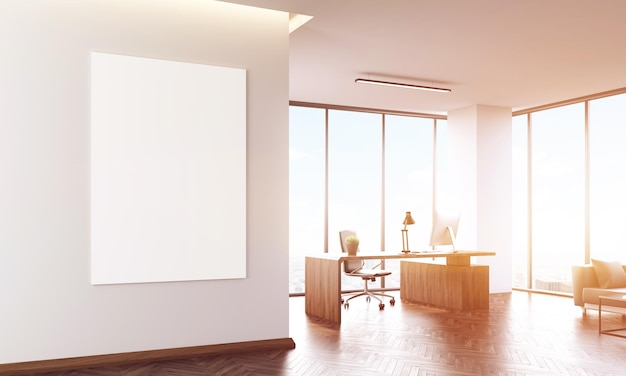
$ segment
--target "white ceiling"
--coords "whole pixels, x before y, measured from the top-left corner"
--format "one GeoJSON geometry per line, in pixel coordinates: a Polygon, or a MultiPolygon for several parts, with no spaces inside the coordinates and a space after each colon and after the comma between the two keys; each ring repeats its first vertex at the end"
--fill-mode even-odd
{"type": "Polygon", "coordinates": [[[376,0],[231,0],[230,2],[309,15],[315,17],[290,35],[290,97],[292,101],[441,114],[451,110],[477,104],[501,106],[517,110],[626,87],[626,0],[376,0]],[[396,81],[451,88],[451,93],[426,92],[400,88],[381,87],[353,83],[357,77],[396,81]]]}

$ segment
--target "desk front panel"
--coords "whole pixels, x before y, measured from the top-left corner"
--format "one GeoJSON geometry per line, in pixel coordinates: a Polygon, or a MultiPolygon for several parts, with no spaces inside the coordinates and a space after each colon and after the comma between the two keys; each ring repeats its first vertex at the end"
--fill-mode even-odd
{"type": "Polygon", "coordinates": [[[412,302],[428,304],[461,310],[489,309],[489,265],[445,265],[412,261],[400,261],[400,291],[401,299],[412,302]]]}
{"type": "Polygon", "coordinates": [[[316,317],[336,322],[341,322],[341,273],[340,269],[341,263],[338,259],[328,258],[305,257],[305,312],[316,317]]]}

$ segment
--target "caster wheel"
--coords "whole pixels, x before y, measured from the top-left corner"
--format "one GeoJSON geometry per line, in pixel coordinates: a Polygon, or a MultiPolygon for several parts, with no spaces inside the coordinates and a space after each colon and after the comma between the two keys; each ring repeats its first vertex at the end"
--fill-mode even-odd
{"type": "Polygon", "coordinates": [[[366,296],[366,301],[369,303],[371,300],[372,299],[368,296],[367,298],[366,296]]]}
{"type": "Polygon", "coordinates": [[[344,309],[348,309],[349,308],[349,304],[346,302],[344,305],[344,309]]]}
{"type": "Polygon", "coordinates": [[[393,306],[395,305],[395,300],[393,299],[391,300],[390,301],[390,305],[393,306]]]}
{"type": "Polygon", "coordinates": [[[386,306],[382,303],[380,303],[379,306],[379,310],[384,310],[384,306],[386,306]]]}
{"type": "Polygon", "coordinates": [[[344,299],[342,297],[341,301],[341,304],[344,304],[344,299]]]}

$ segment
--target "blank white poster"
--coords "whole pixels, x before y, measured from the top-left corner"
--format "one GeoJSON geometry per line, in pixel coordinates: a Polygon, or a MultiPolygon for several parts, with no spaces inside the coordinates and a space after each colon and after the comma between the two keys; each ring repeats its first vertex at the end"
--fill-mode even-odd
{"type": "Polygon", "coordinates": [[[91,59],[91,284],[114,284],[246,278],[246,70],[240,69],[93,52],[91,59]]]}

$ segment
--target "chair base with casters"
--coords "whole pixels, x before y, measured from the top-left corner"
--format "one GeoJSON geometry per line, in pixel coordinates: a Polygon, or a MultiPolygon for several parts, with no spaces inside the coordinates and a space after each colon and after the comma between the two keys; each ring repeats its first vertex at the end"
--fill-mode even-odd
{"type": "Polygon", "coordinates": [[[351,276],[360,276],[364,281],[364,291],[350,295],[342,296],[341,301],[345,309],[349,309],[349,301],[358,297],[365,296],[367,302],[370,302],[372,298],[376,299],[379,303],[379,309],[383,310],[385,306],[382,297],[390,298],[389,304],[394,307],[395,303],[395,298],[390,295],[382,293],[375,293],[370,291],[368,283],[370,281],[375,281],[377,277],[389,276],[392,272],[381,270],[363,269],[359,269],[354,272],[349,274],[351,276]]]}

